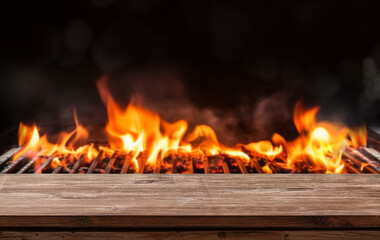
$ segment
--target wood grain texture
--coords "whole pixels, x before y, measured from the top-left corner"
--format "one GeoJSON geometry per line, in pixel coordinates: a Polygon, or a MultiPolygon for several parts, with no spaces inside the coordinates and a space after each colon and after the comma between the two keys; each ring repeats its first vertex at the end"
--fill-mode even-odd
{"type": "Polygon", "coordinates": [[[380,228],[380,183],[378,175],[345,175],[319,174],[279,175],[244,175],[240,174],[218,175],[173,174],[169,175],[146,174],[116,175],[76,175],[27,174],[23,175],[0,175],[0,227],[27,227],[106,228],[380,228]]]}
{"type": "Polygon", "coordinates": [[[13,239],[26,240],[49,239],[55,240],[70,239],[117,239],[142,239],[169,240],[173,239],[190,240],[199,239],[197,240],[208,239],[213,240],[226,239],[261,240],[261,239],[270,240],[303,240],[307,239],[312,240],[340,240],[371,240],[380,238],[380,231],[369,231],[351,230],[349,231],[169,231],[139,232],[135,231],[113,232],[105,232],[97,231],[93,232],[75,231],[48,232],[30,231],[23,232],[9,231],[0,232],[0,239],[13,239]]]}

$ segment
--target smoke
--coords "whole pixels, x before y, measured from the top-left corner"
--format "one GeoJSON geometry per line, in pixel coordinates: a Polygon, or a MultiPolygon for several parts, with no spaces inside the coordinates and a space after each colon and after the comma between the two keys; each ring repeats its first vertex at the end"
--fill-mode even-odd
{"type": "Polygon", "coordinates": [[[251,126],[257,136],[269,139],[274,132],[282,132],[287,129],[291,129],[291,126],[286,127],[292,120],[292,114],[288,107],[289,95],[279,92],[280,93],[275,93],[263,99],[258,102],[255,109],[252,114],[252,122],[251,126]]]}
{"type": "Polygon", "coordinates": [[[113,96],[120,105],[126,107],[131,97],[137,98],[140,105],[153,111],[158,113],[163,120],[171,122],[177,121],[182,119],[188,122],[190,132],[196,125],[203,124],[211,126],[217,134],[220,141],[226,144],[234,144],[238,142],[236,134],[236,129],[239,122],[239,115],[231,111],[207,107],[207,103],[204,107],[195,106],[190,100],[188,94],[188,89],[184,82],[185,73],[183,68],[175,65],[167,64],[162,65],[146,67],[139,69],[134,69],[117,75],[111,76],[108,82],[113,96]]]}
{"type": "MultiPolygon", "coordinates": [[[[209,125],[216,133],[220,142],[229,145],[233,145],[237,143],[246,143],[259,140],[269,139],[274,132],[278,132],[282,134],[287,134],[292,133],[292,113],[293,103],[290,98],[289,94],[282,91],[271,94],[258,100],[243,95],[236,107],[232,108],[222,107],[212,107],[206,103],[201,106],[195,104],[190,99],[189,87],[186,80],[186,67],[172,64],[162,64],[146,67],[131,69],[123,73],[110,76],[108,83],[112,94],[119,105],[126,107],[132,97],[138,99],[138,103],[144,107],[158,113],[163,120],[171,122],[182,120],[186,120],[189,124],[189,133],[197,125],[204,124],[209,125]]],[[[215,94],[214,98],[221,97],[215,94]]]]}

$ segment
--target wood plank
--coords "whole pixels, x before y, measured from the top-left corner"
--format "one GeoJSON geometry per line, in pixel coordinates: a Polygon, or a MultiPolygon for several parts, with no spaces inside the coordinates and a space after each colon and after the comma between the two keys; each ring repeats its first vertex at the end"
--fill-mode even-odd
{"type": "Polygon", "coordinates": [[[255,239],[278,240],[296,240],[313,239],[334,240],[338,239],[353,240],[371,240],[380,238],[380,231],[376,231],[372,230],[368,231],[353,230],[341,231],[262,231],[264,230],[250,231],[198,231],[154,231],[150,232],[144,231],[90,231],[68,231],[52,232],[32,231],[27,231],[20,232],[12,231],[0,231],[1,239],[21,239],[25,240],[48,239],[56,240],[69,239],[120,239],[153,239],[158,240],[165,239],[176,239],[187,240],[200,239],[198,240],[207,239],[215,240],[224,239],[245,239],[250,240],[255,239]]]}
{"type": "Polygon", "coordinates": [[[257,228],[270,227],[307,228],[327,228],[380,227],[380,186],[379,175],[365,174],[358,175],[340,174],[245,175],[241,174],[216,175],[196,175],[180,174],[166,175],[146,174],[124,175],[92,175],[38,174],[24,175],[0,175],[0,227],[68,227],[72,228],[89,227],[104,227],[153,228],[159,227],[186,228],[257,228]]]}

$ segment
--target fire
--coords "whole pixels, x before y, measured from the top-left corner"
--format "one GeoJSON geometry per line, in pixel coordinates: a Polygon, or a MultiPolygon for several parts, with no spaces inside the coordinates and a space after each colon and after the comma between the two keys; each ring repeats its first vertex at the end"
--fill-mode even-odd
{"type": "Polygon", "coordinates": [[[199,125],[190,131],[186,121],[182,120],[171,123],[164,120],[156,113],[139,105],[134,98],[126,108],[121,107],[113,98],[107,86],[107,80],[105,76],[97,84],[100,95],[107,109],[108,119],[105,129],[108,136],[108,145],[95,145],[91,143],[85,143],[89,136],[88,132],[78,121],[75,110],[74,117],[76,128],[71,132],[62,132],[55,143],[49,142],[46,135],[40,137],[38,129],[35,125],[29,127],[20,122],[19,135],[19,144],[23,148],[13,157],[14,161],[24,155],[31,159],[36,157],[41,158],[36,164],[41,164],[42,157],[55,156],[51,163],[52,167],[69,164],[74,159],[84,158],[89,165],[100,153],[109,158],[122,155],[130,157],[130,163],[135,172],[141,173],[146,169],[153,169],[167,157],[182,156],[202,159],[215,156],[224,156],[241,161],[245,164],[255,166],[265,173],[275,173],[279,167],[283,169],[288,169],[292,172],[336,173],[346,173],[346,164],[341,157],[345,148],[350,146],[357,148],[366,144],[366,130],[365,126],[354,129],[350,129],[342,124],[321,121],[317,122],[318,107],[305,110],[299,102],[294,109],[294,123],[299,134],[297,138],[291,141],[286,141],[284,137],[275,133],[271,140],[265,140],[232,146],[226,146],[220,143],[215,132],[209,125],[199,125]],[[264,160],[265,164],[259,162],[264,160]]]}
{"type": "Polygon", "coordinates": [[[25,125],[21,122],[19,128],[19,145],[24,147],[21,150],[16,153],[12,158],[17,159],[24,155],[30,155],[31,153],[35,154],[38,150],[39,145],[39,141],[40,139],[38,130],[36,126],[29,127],[25,125]]]}
{"type": "Polygon", "coordinates": [[[285,145],[288,155],[287,162],[287,166],[292,169],[297,168],[303,172],[341,173],[344,168],[344,164],[341,158],[343,150],[347,146],[348,128],[337,123],[317,122],[316,117],[319,108],[315,108],[305,111],[299,102],[296,106],[294,113],[294,121],[297,129],[300,135],[296,140],[285,145]]]}

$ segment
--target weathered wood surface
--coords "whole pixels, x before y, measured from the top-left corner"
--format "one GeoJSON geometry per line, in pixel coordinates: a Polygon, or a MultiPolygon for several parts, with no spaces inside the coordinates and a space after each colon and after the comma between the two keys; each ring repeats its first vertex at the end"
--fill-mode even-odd
{"type": "Polygon", "coordinates": [[[42,232],[17,232],[13,231],[5,232],[0,232],[0,239],[15,239],[24,240],[47,239],[57,240],[68,239],[119,239],[149,239],[162,240],[160,239],[171,240],[177,239],[184,240],[196,240],[208,239],[212,240],[225,239],[234,239],[259,240],[263,239],[270,240],[303,240],[307,239],[312,240],[357,240],[367,240],[380,239],[380,231],[369,231],[352,230],[348,231],[179,231],[163,232],[159,231],[151,232],[140,232],[134,231],[126,232],[86,232],[82,231],[42,232]]]}
{"type": "Polygon", "coordinates": [[[54,227],[79,228],[233,228],[380,228],[380,175],[363,174],[353,175],[343,174],[339,175],[327,174],[246,175],[240,174],[206,175],[182,174],[160,175],[155,174],[111,175],[69,175],[35,174],[13,175],[0,175],[0,227],[54,227]]]}

